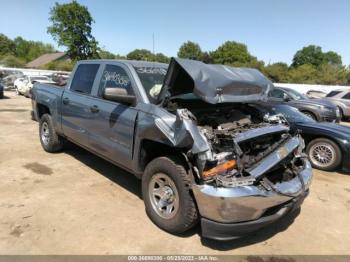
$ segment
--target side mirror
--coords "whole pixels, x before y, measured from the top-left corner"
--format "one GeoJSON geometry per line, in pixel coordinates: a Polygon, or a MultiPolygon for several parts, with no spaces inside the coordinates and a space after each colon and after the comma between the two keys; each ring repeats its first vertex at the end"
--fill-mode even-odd
{"type": "Polygon", "coordinates": [[[114,88],[106,87],[104,90],[103,97],[104,99],[130,105],[135,105],[136,101],[136,96],[130,95],[129,96],[125,88],[114,88]]]}

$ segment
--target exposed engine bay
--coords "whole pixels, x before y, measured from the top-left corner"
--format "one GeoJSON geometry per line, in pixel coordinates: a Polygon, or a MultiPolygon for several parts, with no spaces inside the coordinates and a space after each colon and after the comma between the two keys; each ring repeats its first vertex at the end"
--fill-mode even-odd
{"type": "MultiPolygon", "coordinates": [[[[203,179],[207,183],[216,183],[218,186],[231,187],[253,184],[260,179],[255,172],[249,172],[258,166],[260,162],[276,151],[281,158],[289,158],[285,161],[282,161],[268,170],[267,175],[278,169],[283,169],[277,179],[274,176],[274,183],[290,180],[295,177],[296,173],[294,169],[297,162],[292,159],[296,156],[294,151],[291,155],[285,150],[284,145],[291,140],[293,136],[290,131],[288,124],[284,117],[279,115],[271,116],[261,116],[255,108],[249,105],[229,106],[216,105],[196,106],[191,107],[192,103],[186,105],[196,120],[199,130],[209,143],[211,150],[203,155],[198,155],[196,160],[198,171],[203,179]]],[[[170,105],[170,109],[177,108],[180,104],[174,103],[170,105]]],[[[302,148],[297,150],[300,155],[302,148]]]]}

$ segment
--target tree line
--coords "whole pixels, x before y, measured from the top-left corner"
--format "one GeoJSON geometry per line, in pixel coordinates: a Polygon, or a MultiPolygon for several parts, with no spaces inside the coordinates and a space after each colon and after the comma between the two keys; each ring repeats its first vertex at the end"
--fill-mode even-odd
{"type": "MultiPolygon", "coordinates": [[[[188,41],[180,46],[177,57],[198,60],[205,63],[222,64],[238,67],[249,67],[258,69],[274,82],[283,83],[287,82],[294,83],[317,84],[344,85],[350,84],[350,67],[343,65],[341,56],[333,51],[324,52],[321,47],[314,45],[305,46],[296,52],[290,65],[282,62],[267,64],[251,54],[245,44],[234,41],[227,41],[212,51],[203,51],[198,43],[188,41]]],[[[100,47],[98,41],[93,37],[91,27],[94,21],[87,7],[79,4],[76,0],[65,4],[56,3],[50,10],[50,19],[51,24],[46,30],[60,46],[65,47],[71,62],[52,62],[44,66],[45,69],[60,70],[71,70],[75,61],[93,58],[141,60],[169,63],[170,58],[162,53],[153,53],[146,49],[136,49],[125,55],[114,54],[100,47]]],[[[28,41],[18,36],[13,40],[0,33],[0,63],[9,66],[20,67],[39,56],[46,53],[57,52],[52,45],[43,43],[39,41],[28,41]]]]}

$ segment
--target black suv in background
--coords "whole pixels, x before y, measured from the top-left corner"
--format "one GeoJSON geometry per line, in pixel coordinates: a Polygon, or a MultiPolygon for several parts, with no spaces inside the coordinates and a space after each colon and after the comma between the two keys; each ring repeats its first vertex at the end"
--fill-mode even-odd
{"type": "Polygon", "coordinates": [[[269,102],[275,104],[286,104],[294,107],[298,109],[303,113],[315,120],[321,122],[340,122],[340,113],[338,107],[333,103],[324,99],[310,99],[306,96],[290,88],[276,87],[269,92],[269,102]]]}

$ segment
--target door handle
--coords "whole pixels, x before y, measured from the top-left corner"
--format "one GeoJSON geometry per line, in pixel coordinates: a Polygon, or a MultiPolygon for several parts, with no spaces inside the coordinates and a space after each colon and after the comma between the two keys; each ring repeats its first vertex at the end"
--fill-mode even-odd
{"type": "Polygon", "coordinates": [[[90,111],[93,113],[95,113],[99,112],[99,109],[97,105],[93,105],[95,106],[90,107],[90,111]]]}
{"type": "Polygon", "coordinates": [[[65,97],[63,100],[63,104],[67,105],[68,103],[69,105],[69,101],[70,101],[68,97],[65,97]]]}

